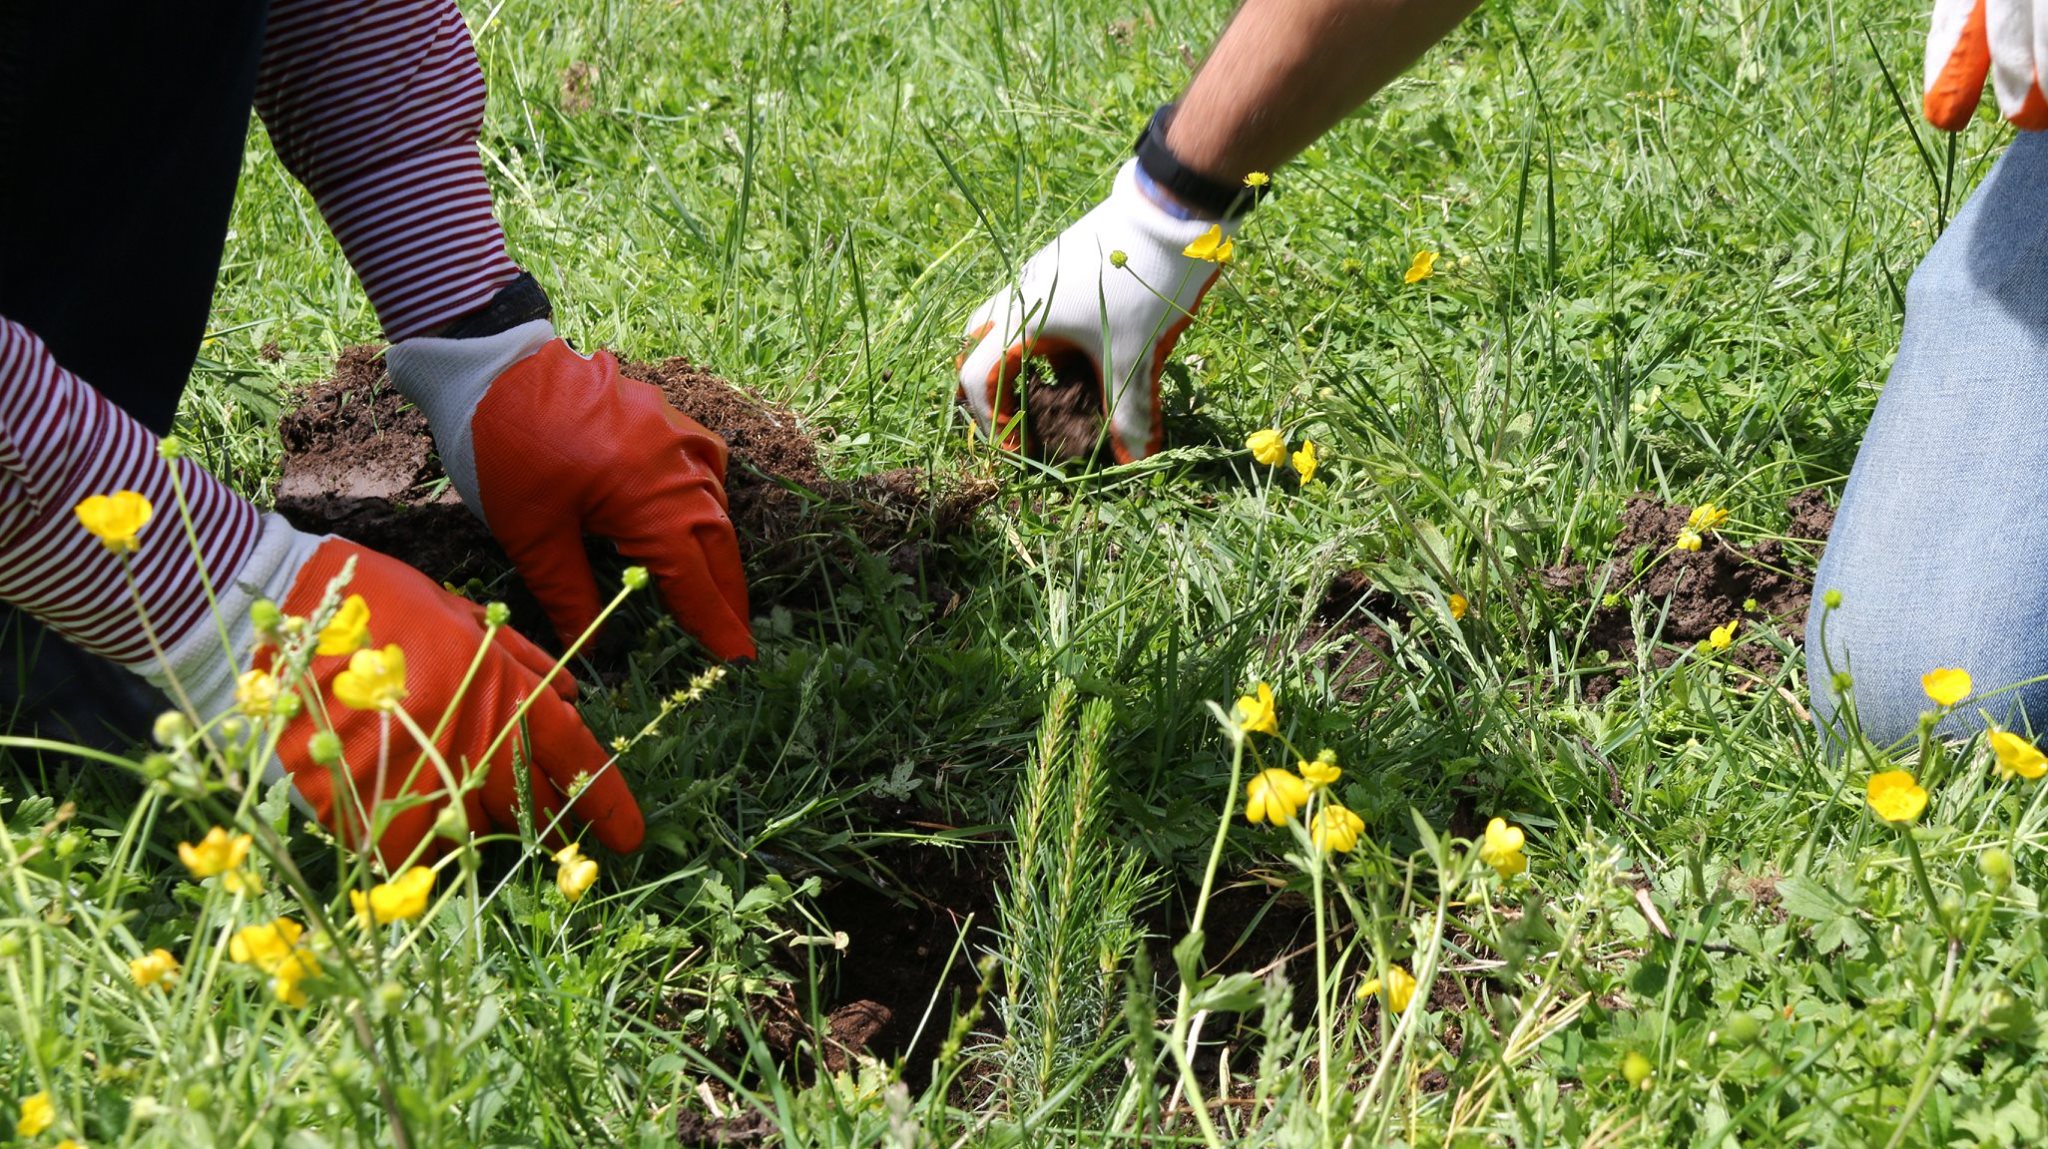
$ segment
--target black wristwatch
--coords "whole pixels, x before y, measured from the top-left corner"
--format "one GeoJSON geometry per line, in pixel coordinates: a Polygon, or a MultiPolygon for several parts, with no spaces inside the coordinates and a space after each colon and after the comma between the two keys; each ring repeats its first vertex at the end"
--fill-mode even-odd
{"type": "Polygon", "coordinates": [[[1138,163],[1146,176],[1177,199],[1207,215],[1232,220],[1250,211],[1270,189],[1270,183],[1255,187],[1240,183],[1234,185],[1222,183],[1190,168],[1171,152],[1166,143],[1167,132],[1178,107],[1171,102],[1158,108],[1138,138],[1134,148],[1138,163]]]}

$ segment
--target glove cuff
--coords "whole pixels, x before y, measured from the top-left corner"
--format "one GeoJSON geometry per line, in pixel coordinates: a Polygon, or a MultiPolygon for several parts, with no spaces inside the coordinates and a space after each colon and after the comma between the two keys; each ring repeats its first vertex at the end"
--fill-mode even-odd
{"type": "MultiPolygon", "coordinates": [[[[274,512],[262,516],[258,538],[239,569],[224,577],[215,572],[215,618],[204,620],[163,652],[165,656],[131,668],[166,694],[173,679],[191,701],[200,721],[209,721],[230,711],[234,705],[238,675],[249,667],[256,640],[249,609],[259,598],[282,604],[303,565],[329,536],[316,536],[299,531],[274,512]]],[[[285,775],[274,755],[265,765],[265,782],[273,782],[285,775]]]]}
{"type": "MultiPolygon", "coordinates": [[[[1186,260],[1183,249],[1216,227],[1225,238],[1234,235],[1241,225],[1241,218],[1184,218],[1176,215],[1156,201],[1142,188],[1139,160],[1127,160],[1117,173],[1106,204],[1114,211],[1121,230],[1127,227],[1158,247],[1163,255],[1175,260],[1186,260]]],[[[1106,235],[1105,242],[1112,242],[1106,235]]]]}
{"type": "Polygon", "coordinates": [[[470,339],[495,335],[537,319],[552,319],[551,301],[530,272],[521,272],[519,276],[500,290],[485,307],[452,322],[436,334],[441,339],[470,339]]]}
{"type": "Polygon", "coordinates": [[[551,320],[539,317],[497,333],[467,338],[421,337],[401,341],[386,352],[386,365],[395,388],[424,412],[431,427],[438,454],[453,486],[471,511],[486,522],[478,485],[472,431],[474,412],[493,383],[511,367],[556,338],[551,320]]]}

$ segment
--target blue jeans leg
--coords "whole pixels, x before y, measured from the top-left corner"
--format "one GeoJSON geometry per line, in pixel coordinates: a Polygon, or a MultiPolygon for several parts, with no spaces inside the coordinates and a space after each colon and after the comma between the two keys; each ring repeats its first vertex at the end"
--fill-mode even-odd
{"type": "MultiPolygon", "coordinates": [[[[1982,694],[2048,673],[2048,135],[2019,135],[1912,276],[1899,352],[1855,463],[1817,578],[1806,648],[1816,717],[1824,726],[1838,717],[1826,660],[1853,676],[1857,715],[1869,737],[1881,745],[1913,735],[1919,715],[1932,706],[1920,689],[1921,674],[1939,665],[1966,668],[1982,694]],[[1825,620],[1824,649],[1821,593],[1837,589],[1844,603],[1825,620]]],[[[1942,733],[1960,737],[1981,728],[1980,708],[2011,728],[2048,727],[2048,684],[2034,683],[1965,704],[1942,733]]]]}

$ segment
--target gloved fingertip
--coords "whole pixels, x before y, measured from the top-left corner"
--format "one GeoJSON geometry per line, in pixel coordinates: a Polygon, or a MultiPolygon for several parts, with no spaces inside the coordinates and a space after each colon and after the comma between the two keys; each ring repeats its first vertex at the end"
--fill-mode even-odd
{"type": "Polygon", "coordinates": [[[1971,122],[1980,98],[1975,92],[1963,97],[1951,91],[1932,89],[1927,92],[1923,102],[1923,114],[1930,124],[1940,130],[1953,133],[1962,131],[1971,122]]]}
{"type": "Polygon", "coordinates": [[[496,639],[521,667],[537,678],[545,677],[556,695],[565,701],[574,702],[578,696],[578,684],[566,666],[557,667],[557,660],[517,631],[506,628],[497,631],[496,639]]]}
{"type": "Polygon", "coordinates": [[[2048,98],[2044,98],[2042,90],[2038,83],[2031,84],[2020,107],[2005,118],[2019,130],[2028,131],[2040,131],[2048,128],[2048,98]]]}
{"type": "Polygon", "coordinates": [[[971,326],[962,339],[961,348],[956,357],[955,368],[957,374],[963,372],[969,357],[994,327],[993,321],[984,321],[978,325],[971,326]]]}
{"type": "Polygon", "coordinates": [[[606,849],[623,854],[636,852],[645,842],[645,820],[636,802],[628,794],[623,804],[614,806],[600,816],[586,819],[587,825],[606,849]]]}

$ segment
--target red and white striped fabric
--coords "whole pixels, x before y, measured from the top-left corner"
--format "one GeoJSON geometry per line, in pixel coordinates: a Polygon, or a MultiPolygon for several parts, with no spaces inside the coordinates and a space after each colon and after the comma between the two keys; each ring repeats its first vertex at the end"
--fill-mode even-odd
{"type": "Polygon", "coordinates": [[[81,527],[72,509],[87,496],[133,489],[151,500],[156,515],[139,537],[143,544],[129,559],[140,601],[159,642],[168,649],[193,631],[207,617],[208,603],[179,514],[169,468],[178,466],[207,568],[217,585],[241,570],[260,533],[260,513],[187,458],[170,465],[158,457],[156,436],[55,362],[37,336],[0,316],[0,597],[32,614],[89,651],[133,667],[153,658],[121,560],[81,527]]]}
{"type": "Polygon", "coordinates": [[[366,290],[390,341],[426,333],[481,307],[519,274],[495,215],[476,144],[486,102],[484,80],[468,30],[453,0],[277,0],[272,6],[255,104],[281,160],[309,191],[366,290]]]}
{"type": "MultiPolygon", "coordinates": [[[[506,250],[476,147],[486,93],[473,42],[453,0],[275,0],[255,100],[279,156],[314,197],[393,341],[422,334],[481,307],[520,273],[506,250]]],[[[157,513],[128,564],[157,641],[175,662],[183,639],[196,641],[209,609],[193,550],[184,539],[168,468],[151,433],[58,364],[33,332],[0,316],[0,598],[33,614],[86,649],[135,668],[158,671],[120,560],[78,525],[72,508],[86,496],[135,489],[151,501],[157,513]]],[[[179,465],[207,569],[217,585],[261,567],[265,580],[296,565],[307,541],[226,488],[188,459],[179,465]]]]}

